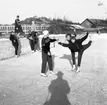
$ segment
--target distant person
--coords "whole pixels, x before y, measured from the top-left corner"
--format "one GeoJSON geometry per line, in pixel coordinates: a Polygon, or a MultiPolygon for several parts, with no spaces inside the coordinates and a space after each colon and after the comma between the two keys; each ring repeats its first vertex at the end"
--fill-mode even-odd
{"type": "Polygon", "coordinates": [[[20,34],[23,32],[21,24],[19,17],[20,18],[18,14],[15,20],[15,32],[17,37],[18,43],[18,50],[22,51],[21,50],[22,46],[21,47],[20,34]]]}
{"type": "Polygon", "coordinates": [[[22,45],[18,43],[20,43],[15,33],[13,32],[11,32],[9,39],[11,40],[12,44],[15,49],[15,57],[19,57],[21,53],[21,49],[19,48],[20,46],[18,45],[22,45]]]}
{"type": "Polygon", "coordinates": [[[97,30],[97,34],[100,35],[100,30],[97,30]]]}
{"type": "Polygon", "coordinates": [[[37,34],[37,32],[33,31],[29,31],[27,38],[28,40],[29,38],[29,42],[31,49],[32,52],[36,52],[37,48],[38,39],[37,34]]]}
{"type": "Polygon", "coordinates": [[[35,46],[36,50],[40,51],[40,45],[39,40],[38,33],[36,29],[36,26],[34,21],[32,21],[31,30],[31,31],[36,33],[36,37],[35,35],[36,41],[35,46]]]}
{"type": "Polygon", "coordinates": [[[73,35],[75,35],[75,38],[77,36],[76,32],[76,28],[75,30],[74,28],[72,36],[73,35]]]}
{"type": "Polygon", "coordinates": [[[27,38],[29,41],[30,47],[32,52],[34,52],[34,48],[32,35],[31,34],[31,30],[29,30],[28,33],[27,38]]]}
{"type": "Polygon", "coordinates": [[[59,42],[59,44],[65,47],[68,47],[71,51],[73,63],[73,70],[76,70],[76,72],[79,72],[80,70],[82,56],[84,51],[89,47],[90,47],[90,46],[92,42],[91,40],[87,43],[89,44],[83,45],[82,46],[82,42],[86,39],[87,39],[87,38],[89,34],[90,33],[86,33],[85,37],[84,37],[81,39],[76,39],[76,38],[75,34],[74,37],[72,34],[72,36],[69,34],[66,35],[66,37],[69,43],[67,44],[59,42]],[[77,71],[76,69],[76,65],[75,52],[78,52],[78,60],[77,71]]]}
{"type": "Polygon", "coordinates": [[[57,39],[53,39],[49,38],[49,34],[48,30],[44,30],[46,31],[43,31],[43,37],[41,42],[42,50],[42,63],[41,72],[41,76],[47,76],[46,73],[46,66],[48,62],[49,70],[50,68],[50,73],[54,74],[53,69],[52,56],[50,50],[50,43],[53,42],[57,41],[57,39]]]}
{"type": "Polygon", "coordinates": [[[15,34],[16,32],[19,37],[19,34],[23,32],[20,20],[19,18],[20,18],[18,14],[15,20],[15,34]]]}
{"type": "Polygon", "coordinates": [[[31,30],[32,31],[36,31],[36,26],[34,21],[32,21],[31,30]]]}

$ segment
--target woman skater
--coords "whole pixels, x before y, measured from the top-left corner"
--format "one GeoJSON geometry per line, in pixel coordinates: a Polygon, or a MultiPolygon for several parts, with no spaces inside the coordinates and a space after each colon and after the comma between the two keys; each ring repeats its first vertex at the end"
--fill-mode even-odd
{"type": "Polygon", "coordinates": [[[81,39],[76,39],[76,36],[74,35],[68,34],[66,35],[66,39],[67,39],[69,43],[67,44],[59,42],[59,44],[65,47],[68,47],[71,51],[73,63],[73,70],[76,70],[76,72],[77,72],[81,71],[79,70],[81,65],[81,61],[83,53],[89,46],[90,48],[90,46],[92,42],[91,40],[87,43],[89,44],[83,45],[82,46],[82,42],[87,38],[89,33],[85,33],[87,34],[81,39]],[[77,70],[76,69],[76,65],[75,52],[78,52],[78,61],[77,70]]]}

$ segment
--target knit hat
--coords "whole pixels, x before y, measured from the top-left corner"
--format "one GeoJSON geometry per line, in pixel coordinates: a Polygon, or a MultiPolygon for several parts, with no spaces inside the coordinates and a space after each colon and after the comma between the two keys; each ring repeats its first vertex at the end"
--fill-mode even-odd
{"type": "Polygon", "coordinates": [[[43,35],[48,35],[49,33],[49,31],[48,30],[44,30],[43,33],[43,35]]]}

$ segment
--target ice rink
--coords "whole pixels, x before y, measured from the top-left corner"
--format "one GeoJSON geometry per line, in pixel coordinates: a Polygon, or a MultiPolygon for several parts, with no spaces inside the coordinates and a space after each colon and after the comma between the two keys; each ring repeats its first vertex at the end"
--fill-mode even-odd
{"type": "MultiPolygon", "coordinates": [[[[56,43],[54,48],[52,44],[51,47],[51,51],[53,56],[54,70],[57,74],[55,75],[50,74],[47,71],[48,77],[42,77],[40,76],[41,68],[41,52],[38,51],[34,53],[30,53],[30,47],[28,53],[29,54],[23,54],[21,57],[17,58],[13,58],[5,60],[1,60],[0,63],[0,105],[107,105],[107,52],[107,34],[102,34],[98,35],[96,34],[92,34],[92,38],[93,42],[91,46],[85,51],[83,55],[81,68],[79,73],[74,73],[76,72],[71,71],[72,63],[72,58],[70,54],[70,50],[61,46],[56,43]]],[[[59,38],[60,41],[65,41],[64,36],[60,35],[59,38]]],[[[26,44],[27,47],[23,50],[27,51],[28,46],[27,45],[29,44],[26,44]]],[[[87,40],[82,44],[86,44],[88,42],[88,38],[87,40]]]]}

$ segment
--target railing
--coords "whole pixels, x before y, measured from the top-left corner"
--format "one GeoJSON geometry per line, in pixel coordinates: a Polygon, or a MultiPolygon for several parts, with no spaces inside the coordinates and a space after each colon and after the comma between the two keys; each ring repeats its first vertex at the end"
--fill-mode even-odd
{"type": "MultiPolygon", "coordinates": [[[[8,26],[0,26],[0,32],[4,33],[8,33],[12,31],[14,31],[15,26],[14,25],[10,25],[8,26]]],[[[36,25],[38,26],[35,25],[35,31],[40,31],[44,30],[48,28],[48,26],[44,26],[40,25],[41,26],[36,25]]],[[[29,31],[29,29],[30,31],[32,26],[30,25],[24,25],[22,26],[23,32],[27,33],[29,31]]]]}

